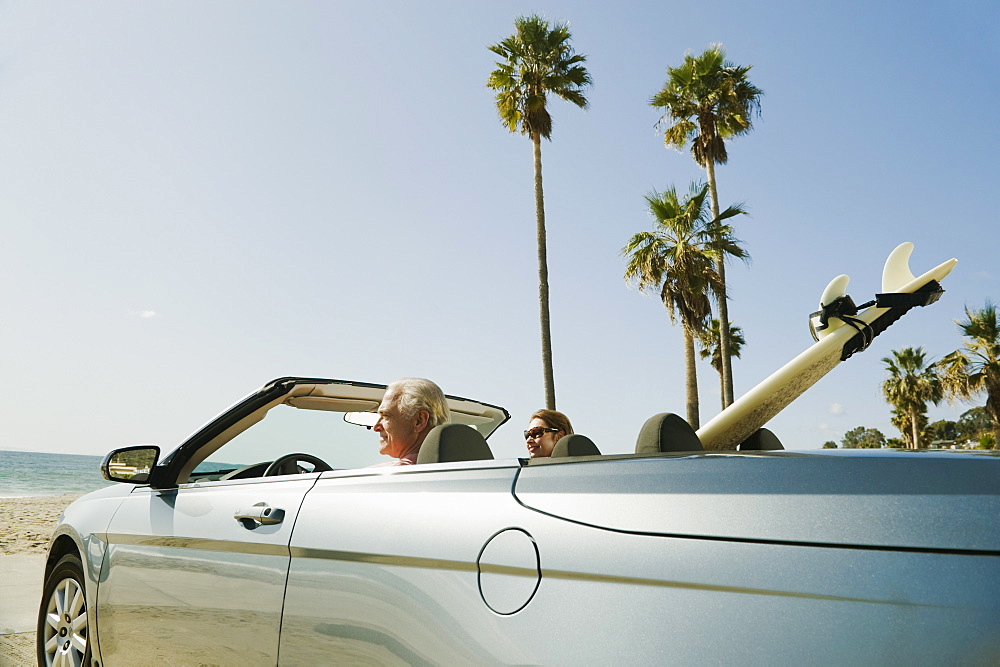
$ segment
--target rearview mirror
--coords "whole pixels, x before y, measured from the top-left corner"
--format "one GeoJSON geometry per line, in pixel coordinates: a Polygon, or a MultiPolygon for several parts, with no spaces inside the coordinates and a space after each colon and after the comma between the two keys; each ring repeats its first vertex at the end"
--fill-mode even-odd
{"type": "Polygon", "coordinates": [[[353,424],[364,426],[371,430],[379,418],[378,412],[365,411],[363,412],[348,412],[344,414],[344,421],[353,424]]]}
{"type": "Polygon", "coordinates": [[[158,446],[150,445],[141,445],[118,449],[111,452],[105,457],[101,464],[101,471],[104,478],[109,481],[139,484],[146,483],[149,479],[150,472],[158,461],[160,451],[158,446]]]}

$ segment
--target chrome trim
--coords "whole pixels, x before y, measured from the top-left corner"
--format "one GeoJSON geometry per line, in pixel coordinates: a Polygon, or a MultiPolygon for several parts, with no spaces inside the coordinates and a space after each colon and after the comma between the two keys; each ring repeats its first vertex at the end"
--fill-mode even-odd
{"type": "Polygon", "coordinates": [[[167,548],[190,549],[219,552],[289,557],[289,547],[284,544],[269,544],[228,540],[217,540],[205,538],[167,537],[154,537],[139,535],[111,533],[104,535],[109,546],[138,546],[156,548],[167,548]]]}
{"type": "Polygon", "coordinates": [[[355,552],[295,547],[290,548],[292,558],[314,559],[358,563],[363,563],[425,569],[476,572],[478,567],[472,562],[453,560],[355,552]]]}
{"type": "Polygon", "coordinates": [[[827,595],[787,591],[718,585],[699,583],[663,580],[615,575],[601,575],[582,572],[547,570],[543,568],[543,578],[548,577],[555,579],[583,581],[652,587],[680,589],[778,597],[845,602],[856,602],[894,606],[927,607],[945,607],[941,605],[926,605],[897,600],[885,600],[827,595]]]}
{"type": "MultiPolygon", "coordinates": [[[[731,586],[604,574],[548,569],[542,567],[541,578],[598,583],[704,591],[802,599],[875,604],[901,607],[935,608],[944,606],[919,604],[900,600],[886,600],[807,593],[801,592],[731,586]]],[[[480,570],[484,572],[536,578],[538,571],[529,568],[484,564],[479,568],[475,563],[451,560],[367,553],[293,547],[290,552],[293,558],[313,559],[425,569],[474,572],[480,570]]]]}

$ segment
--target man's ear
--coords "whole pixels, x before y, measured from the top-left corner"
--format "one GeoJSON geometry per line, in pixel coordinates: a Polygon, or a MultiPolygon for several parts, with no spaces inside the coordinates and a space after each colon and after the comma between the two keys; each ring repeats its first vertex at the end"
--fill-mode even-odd
{"type": "Polygon", "coordinates": [[[419,410],[417,413],[415,428],[419,433],[428,429],[429,419],[430,415],[428,410],[419,410]]]}

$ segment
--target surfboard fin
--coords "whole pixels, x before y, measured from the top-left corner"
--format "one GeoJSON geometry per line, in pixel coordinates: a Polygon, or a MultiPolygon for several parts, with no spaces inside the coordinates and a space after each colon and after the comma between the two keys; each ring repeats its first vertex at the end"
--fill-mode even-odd
{"type": "Polygon", "coordinates": [[[911,242],[905,242],[898,245],[888,256],[884,265],[882,277],[882,293],[893,293],[898,292],[900,288],[916,279],[909,266],[909,260],[915,245],[911,242]]]}
{"type": "Polygon", "coordinates": [[[850,281],[849,276],[841,274],[833,279],[824,290],[819,302],[819,311],[810,314],[810,330],[814,340],[819,340],[841,327],[844,323],[836,318],[830,319],[831,315],[841,308],[840,300],[847,296],[847,287],[850,281]]]}

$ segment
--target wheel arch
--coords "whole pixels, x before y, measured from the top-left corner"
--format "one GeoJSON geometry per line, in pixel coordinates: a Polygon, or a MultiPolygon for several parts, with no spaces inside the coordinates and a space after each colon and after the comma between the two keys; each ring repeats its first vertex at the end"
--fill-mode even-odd
{"type": "Polygon", "coordinates": [[[49,550],[46,561],[43,581],[47,580],[53,569],[62,557],[68,554],[75,554],[83,563],[82,550],[73,537],[68,534],[62,534],[54,538],[49,550]]]}

